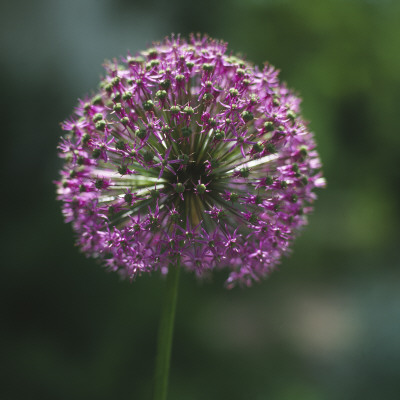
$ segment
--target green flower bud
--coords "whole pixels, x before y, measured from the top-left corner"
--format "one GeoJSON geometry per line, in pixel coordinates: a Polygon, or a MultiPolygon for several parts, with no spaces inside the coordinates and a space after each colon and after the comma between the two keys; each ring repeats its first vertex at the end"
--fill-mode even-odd
{"type": "Polygon", "coordinates": [[[122,99],[125,101],[126,101],[132,98],[133,95],[132,92],[128,91],[126,93],[125,91],[122,95],[122,99]]]}
{"type": "Polygon", "coordinates": [[[161,63],[160,62],[158,59],[154,59],[150,61],[150,66],[151,68],[155,66],[157,66],[161,63]]]}
{"type": "Polygon", "coordinates": [[[122,108],[122,107],[121,103],[117,103],[113,106],[113,110],[117,112],[120,112],[122,108]]]}
{"type": "Polygon", "coordinates": [[[259,101],[258,97],[254,94],[250,95],[250,104],[253,105],[257,104],[259,101]]]}
{"type": "Polygon", "coordinates": [[[226,214],[225,213],[223,210],[219,210],[221,211],[218,211],[217,216],[217,218],[224,218],[226,214]]]}
{"type": "Polygon", "coordinates": [[[92,157],[95,159],[99,158],[101,154],[101,149],[97,148],[95,149],[94,149],[92,153],[92,157]]]}
{"type": "Polygon", "coordinates": [[[239,196],[239,195],[235,193],[231,193],[229,197],[229,200],[232,202],[236,202],[238,200],[239,196]]]}
{"type": "Polygon", "coordinates": [[[224,139],[225,136],[223,131],[219,130],[216,130],[214,133],[214,139],[216,140],[220,140],[224,139]]]}
{"type": "Polygon", "coordinates": [[[101,189],[104,187],[104,180],[101,178],[97,178],[99,179],[96,179],[95,183],[95,187],[100,190],[101,189]]]}
{"type": "Polygon", "coordinates": [[[111,81],[112,86],[116,86],[120,83],[120,79],[117,75],[116,77],[114,77],[111,81]]]}
{"type": "Polygon", "coordinates": [[[151,49],[148,49],[147,53],[149,57],[149,58],[153,58],[157,56],[158,54],[158,53],[157,49],[153,48],[149,48],[151,49]]]}
{"type": "Polygon", "coordinates": [[[121,150],[125,150],[125,146],[126,144],[124,140],[120,139],[121,140],[118,140],[115,144],[116,149],[121,150]]]}
{"type": "Polygon", "coordinates": [[[306,147],[305,146],[301,146],[299,150],[300,153],[303,158],[304,158],[308,155],[308,151],[306,147]]]}
{"type": "Polygon", "coordinates": [[[112,97],[112,100],[116,102],[120,101],[121,99],[121,93],[117,92],[119,93],[115,93],[112,97]]]}
{"type": "Polygon", "coordinates": [[[287,113],[287,118],[291,120],[292,121],[294,121],[296,117],[297,116],[295,112],[291,110],[290,109],[287,113]]]}
{"type": "Polygon", "coordinates": [[[122,165],[118,167],[118,172],[122,175],[126,175],[127,173],[127,167],[124,165],[122,165]]]}
{"type": "Polygon", "coordinates": [[[136,129],[135,133],[138,138],[142,140],[146,138],[147,132],[145,128],[141,128],[137,130],[136,129]]]}
{"type": "Polygon", "coordinates": [[[180,107],[178,106],[171,106],[170,110],[171,114],[178,114],[180,111],[180,107]]]}
{"type": "Polygon", "coordinates": [[[111,83],[108,83],[104,85],[104,90],[108,92],[112,92],[113,86],[111,83]]]}
{"type": "Polygon", "coordinates": [[[162,88],[163,89],[168,90],[170,88],[171,84],[170,80],[168,79],[163,80],[160,84],[160,85],[162,88]]]}
{"type": "Polygon", "coordinates": [[[200,194],[204,194],[206,191],[206,186],[203,184],[198,184],[196,187],[197,192],[200,194]]]}
{"type": "Polygon", "coordinates": [[[255,204],[261,204],[263,200],[262,196],[260,195],[256,195],[255,200],[255,204]]]}
{"type": "Polygon", "coordinates": [[[249,111],[243,111],[242,113],[242,117],[245,122],[248,122],[254,119],[253,113],[249,111]]]}
{"type": "Polygon", "coordinates": [[[104,131],[106,126],[106,122],[103,120],[99,120],[101,121],[96,122],[95,126],[97,130],[104,131]]]}
{"type": "Polygon", "coordinates": [[[272,177],[268,176],[267,178],[266,176],[265,183],[268,187],[269,186],[272,185],[274,181],[272,177]]]}
{"type": "Polygon", "coordinates": [[[129,204],[130,205],[132,203],[133,199],[133,195],[130,193],[126,193],[124,196],[124,198],[125,202],[129,204]]]}
{"type": "Polygon", "coordinates": [[[193,115],[194,114],[194,110],[193,108],[189,106],[185,106],[183,111],[187,114],[189,115],[193,115]]]}
{"type": "Polygon", "coordinates": [[[257,142],[257,143],[253,145],[253,150],[257,153],[261,152],[262,150],[263,152],[263,146],[262,142],[257,142]]]}
{"type": "Polygon", "coordinates": [[[146,111],[152,111],[154,108],[154,102],[153,104],[152,100],[148,100],[143,103],[143,109],[146,111]]]}
{"type": "Polygon", "coordinates": [[[188,127],[183,127],[182,130],[182,136],[186,138],[191,136],[192,132],[192,130],[188,127]]]}
{"type": "Polygon", "coordinates": [[[89,140],[91,139],[90,135],[87,133],[85,133],[82,138],[82,142],[84,145],[88,144],[89,140]]]}
{"type": "Polygon", "coordinates": [[[230,88],[232,89],[229,89],[229,92],[232,97],[237,97],[239,93],[240,92],[236,89],[234,88],[230,88]]]}
{"type": "Polygon", "coordinates": [[[155,95],[156,98],[161,99],[161,100],[166,98],[167,96],[167,92],[164,90],[158,90],[155,95]]]}
{"type": "Polygon", "coordinates": [[[249,177],[250,173],[250,172],[249,168],[245,167],[245,168],[240,169],[240,176],[244,178],[245,178],[249,177]]]}
{"type": "Polygon", "coordinates": [[[138,64],[144,62],[144,61],[143,57],[129,57],[127,61],[128,63],[132,65],[134,64],[138,64]]]}
{"type": "Polygon", "coordinates": [[[139,224],[137,223],[133,225],[133,229],[135,232],[139,232],[141,228],[139,224]]]}
{"type": "Polygon", "coordinates": [[[214,66],[210,64],[206,63],[202,65],[202,67],[203,71],[212,72],[214,70],[214,66]]]}
{"type": "Polygon", "coordinates": [[[268,121],[264,123],[264,129],[268,132],[270,132],[274,130],[275,128],[274,123],[270,121],[268,121]]]}
{"type": "Polygon", "coordinates": [[[271,143],[267,143],[265,147],[268,153],[273,154],[277,152],[276,147],[271,143]]]}
{"type": "Polygon", "coordinates": [[[93,116],[92,121],[95,122],[99,121],[103,119],[103,115],[101,113],[97,113],[93,116]]]}
{"type": "Polygon", "coordinates": [[[179,184],[178,182],[175,186],[175,192],[178,193],[183,193],[185,190],[185,186],[183,184],[179,182],[179,184]]]}
{"type": "Polygon", "coordinates": [[[102,104],[102,96],[100,95],[98,95],[92,98],[92,104],[94,105],[98,105],[102,104]]]}
{"type": "Polygon", "coordinates": [[[210,93],[205,93],[202,99],[203,99],[204,102],[211,102],[214,98],[214,96],[210,93]]]}
{"type": "Polygon", "coordinates": [[[306,176],[302,176],[301,178],[301,182],[305,187],[308,183],[308,178],[306,176]]]}

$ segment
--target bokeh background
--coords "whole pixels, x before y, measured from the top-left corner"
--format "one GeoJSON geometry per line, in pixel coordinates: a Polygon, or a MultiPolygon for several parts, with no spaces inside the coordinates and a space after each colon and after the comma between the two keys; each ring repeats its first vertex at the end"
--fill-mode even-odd
{"type": "Polygon", "coordinates": [[[129,285],[77,251],[70,226],[64,225],[53,185],[61,165],[55,151],[61,132],[59,123],[69,115],[78,98],[97,87],[104,59],[138,51],[172,32],[186,34],[200,31],[229,42],[231,51],[240,52],[260,65],[266,59],[282,71],[280,77],[303,96],[303,112],[315,133],[329,186],[321,191],[309,226],[294,245],[294,252],[269,279],[249,289],[224,290],[225,273],[217,273],[211,282],[198,283],[191,274],[183,274],[179,296],[170,384],[170,399],[179,400],[317,400],[400,399],[400,272],[399,241],[400,169],[399,156],[400,56],[400,2],[387,0],[287,1],[238,0],[198,1],[24,0],[0,4],[0,66],[2,154],[1,197],[2,201],[0,305],[1,311],[0,346],[0,398],[4,400],[91,399],[151,399],[156,334],[165,282],[157,275],[142,278],[129,285]]]}

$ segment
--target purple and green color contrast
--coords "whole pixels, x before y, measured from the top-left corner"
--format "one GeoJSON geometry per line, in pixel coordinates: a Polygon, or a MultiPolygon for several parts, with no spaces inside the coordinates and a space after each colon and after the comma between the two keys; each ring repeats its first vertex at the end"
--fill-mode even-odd
{"type": "Polygon", "coordinates": [[[165,274],[171,264],[178,264],[202,277],[219,268],[228,269],[227,286],[248,285],[270,274],[290,248],[291,243],[305,224],[315,198],[314,189],[325,185],[320,162],[313,136],[300,114],[300,99],[278,80],[278,71],[268,64],[260,68],[227,52],[227,43],[194,34],[187,41],[177,37],[171,37],[138,54],[107,62],[99,90],[93,95],[80,100],[72,116],[61,125],[65,133],[59,145],[60,156],[65,160],[58,185],[58,198],[62,201],[65,220],[72,223],[78,245],[84,253],[97,259],[110,270],[117,271],[123,276],[132,279],[144,273],[159,271],[165,274]]]}

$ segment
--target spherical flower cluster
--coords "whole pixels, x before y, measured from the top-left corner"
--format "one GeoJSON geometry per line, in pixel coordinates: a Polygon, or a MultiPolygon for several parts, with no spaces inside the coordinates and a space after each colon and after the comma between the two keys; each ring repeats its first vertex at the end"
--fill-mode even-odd
{"type": "Polygon", "coordinates": [[[66,222],[71,222],[77,235],[77,243],[85,253],[101,260],[110,270],[114,270],[131,279],[145,272],[160,270],[165,273],[169,265],[178,263],[200,276],[213,269],[225,267],[229,269],[228,288],[238,283],[248,285],[273,270],[302,226],[306,224],[315,196],[313,189],[324,185],[313,137],[299,113],[299,98],[277,80],[278,71],[268,64],[261,69],[237,57],[227,54],[226,43],[192,35],[188,41],[173,36],[134,56],[106,63],[106,74],[96,95],[80,101],[73,116],[61,125],[65,133],[59,146],[60,155],[66,162],[57,186],[66,222]]]}

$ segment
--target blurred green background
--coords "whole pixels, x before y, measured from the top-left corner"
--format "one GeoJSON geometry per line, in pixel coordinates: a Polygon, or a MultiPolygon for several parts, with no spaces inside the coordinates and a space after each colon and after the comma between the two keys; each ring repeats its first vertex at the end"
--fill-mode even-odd
{"type": "Polygon", "coordinates": [[[59,123],[69,116],[78,99],[97,87],[104,59],[137,51],[173,32],[185,34],[199,31],[227,41],[232,50],[261,65],[266,59],[282,71],[280,77],[303,96],[303,113],[315,132],[329,187],[321,191],[309,226],[294,245],[294,252],[269,279],[249,289],[228,291],[223,288],[224,273],[216,274],[212,282],[197,282],[191,274],[183,274],[179,296],[170,384],[170,399],[179,400],[257,400],[400,399],[400,272],[399,268],[400,136],[398,120],[400,101],[400,2],[386,0],[288,1],[190,1],[29,0],[4,3],[0,7],[0,65],[2,153],[2,252],[0,290],[1,323],[0,392],[1,400],[38,399],[151,399],[151,392],[157,328],[164,284],[158,275],[138,279],[135,283],[121,282],[116,274],[108,274],[93,261],[84,257],[75,246],[70,226],[64,224],[52,181],[57,179],[60,164],[55,151],[61,132],[59,123]]]}

